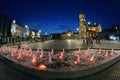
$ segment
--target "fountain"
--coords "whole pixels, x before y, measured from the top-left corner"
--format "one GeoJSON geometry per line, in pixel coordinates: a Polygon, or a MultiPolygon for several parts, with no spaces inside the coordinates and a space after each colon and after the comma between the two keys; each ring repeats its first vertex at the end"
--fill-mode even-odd
{"type": "Polygon", "coordinates": [[[37,66],[38,68],[38,70],[46,70],[47,68],[47,66],[43,64],[39,64],[41,65],[37,66]]]}
{"type": "Polygon", "coordinates": [[[31,65],[32,63],[32,65],[36,65],[37,62],[36,55],[32,55],[31,65]]]}
{"type": "Polygon", "coordinates": [[[80,47],[78,51],[77,52],[76,54],[75,52],[75,56],[77,57],[77,60],[74,61],[74,64],[77,64],[75,65],[80,64],[80,47]]]}
{"type": "Polygon", "coordinates": [[[57,72],[55,71],[63,73],[64,72],[79,71],[83,70],[84,72],[84,69],[88,69],[92,67],[99,66],[102,64],[100,63],[104,63],[109,60],[110,60],[115,57],[119,55],[113,50],[115,49],[109,50],[102,50],[101,48],[97,49],[89,49],[89,48],[86,50],[81,50],[80,47],[77,51],[75,50],[71,51],[71,54],[66,52],[64,49],[61,51],[57,51],[57,54],[52,48],[51,51],[43,51],[43,49],[39,50],[38,47],[36,50],[32,50],[29,46],[28,50],[27,48],[22,48],[22,46],[19,50],[17,47],[14,47],[4,46],[0,48],[0,54],[1,52],[0,56],[2,56],[9,59],[14,62],[18,63],[19,64],[24,66],[22,67],[25,67],[31,70],[31,68],[35,70],[44,71],[53,72],[57,72]]]}

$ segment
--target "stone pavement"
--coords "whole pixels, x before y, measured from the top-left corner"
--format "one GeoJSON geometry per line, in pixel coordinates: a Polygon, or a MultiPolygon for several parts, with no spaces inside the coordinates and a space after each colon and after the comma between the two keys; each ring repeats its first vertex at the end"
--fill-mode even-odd
{"type": "MultiPolygon", "coordinates": [[[[30,43],[30,47],[34,48],[34,49],[38,48],[47,49],[64,49],[62,48],[67,49],[72,49],[83,48],[87,47],[83,44],[82,45],[82,40],[61,40],[63,41],[59,40],[52,40],[43,42],[30,43]]],[[[116,41],[107,41],[103,40],[98,44],[94,41],[92,46],[88,46],[88,47],[93,48],[106,48],[113,49],[111,48],[116,49],[120,49],[120,42],[116,41]]]]}

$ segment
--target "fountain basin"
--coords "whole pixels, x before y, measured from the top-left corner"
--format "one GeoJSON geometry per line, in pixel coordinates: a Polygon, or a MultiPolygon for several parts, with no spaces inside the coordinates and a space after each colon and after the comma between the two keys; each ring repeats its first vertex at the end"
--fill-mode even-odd
{"type": "Polygon", "coordinates": [[[42,77],[49,78],[70,78],[81,77],[90,75],[101,71],[111,66],[115,63],[119,61],[120,59],[120,55],[115,56],[110,59],[109,60],[105,62],[100,64],[100,65],[93,66],[85,69],[79,70],[80,69],[75,70],[63,71],[53,71],[55,70],[51,71],[47,70],[45,71],[41,71],[32,67],[27,67],[23,65],[22,65],[19,63],[13,61],[2,54],[0,54],[0,60],[5,64],[19,71],[29,74],[42,77]]]}

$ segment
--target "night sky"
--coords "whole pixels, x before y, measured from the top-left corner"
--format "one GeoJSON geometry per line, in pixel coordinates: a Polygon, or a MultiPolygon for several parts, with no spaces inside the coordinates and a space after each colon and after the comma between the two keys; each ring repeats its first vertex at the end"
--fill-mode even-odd
{"type": "Polygon", "coordinates": [[[75,29],[79,27],[79,14],[81,10],[84,14],[85,14],[87,22],[91,22],[91,24],[95,23],[99,23],[101,24],[103,29],[109,28],[110,27],[115,24],[120,24],[120,8],[119,3],[120,5],[120,0],[0,0],[0,12],[9,16],[13,19],[15,19],[17,23],[24,26],[24,25],[28,25],[30,28],[31,29],[37,30],[41,30],[43,35],[46,31],[48,34],[53,33],[59,33],[67,31],[69,29],[70,29],[75,32],[78,31],[75,29]]]}

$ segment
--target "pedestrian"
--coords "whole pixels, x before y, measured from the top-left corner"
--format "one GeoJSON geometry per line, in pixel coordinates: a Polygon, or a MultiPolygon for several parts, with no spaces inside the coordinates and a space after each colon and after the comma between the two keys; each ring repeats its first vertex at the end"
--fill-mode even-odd
{"type": "Polygon", "coordinates": [[[85,39],[83,39],[83,44],[85,44],[85,39]]]}
{"type": "Polygon", "coordinates": [[[86,38],[86,43],[87,47],[89,43],[89,38],[87,36],[86,38]]]}
{"type": "Polygon", "coordinates": [[[18,44],[18,49],[22,48],[21,47],[21,43],[18,44]]]}

